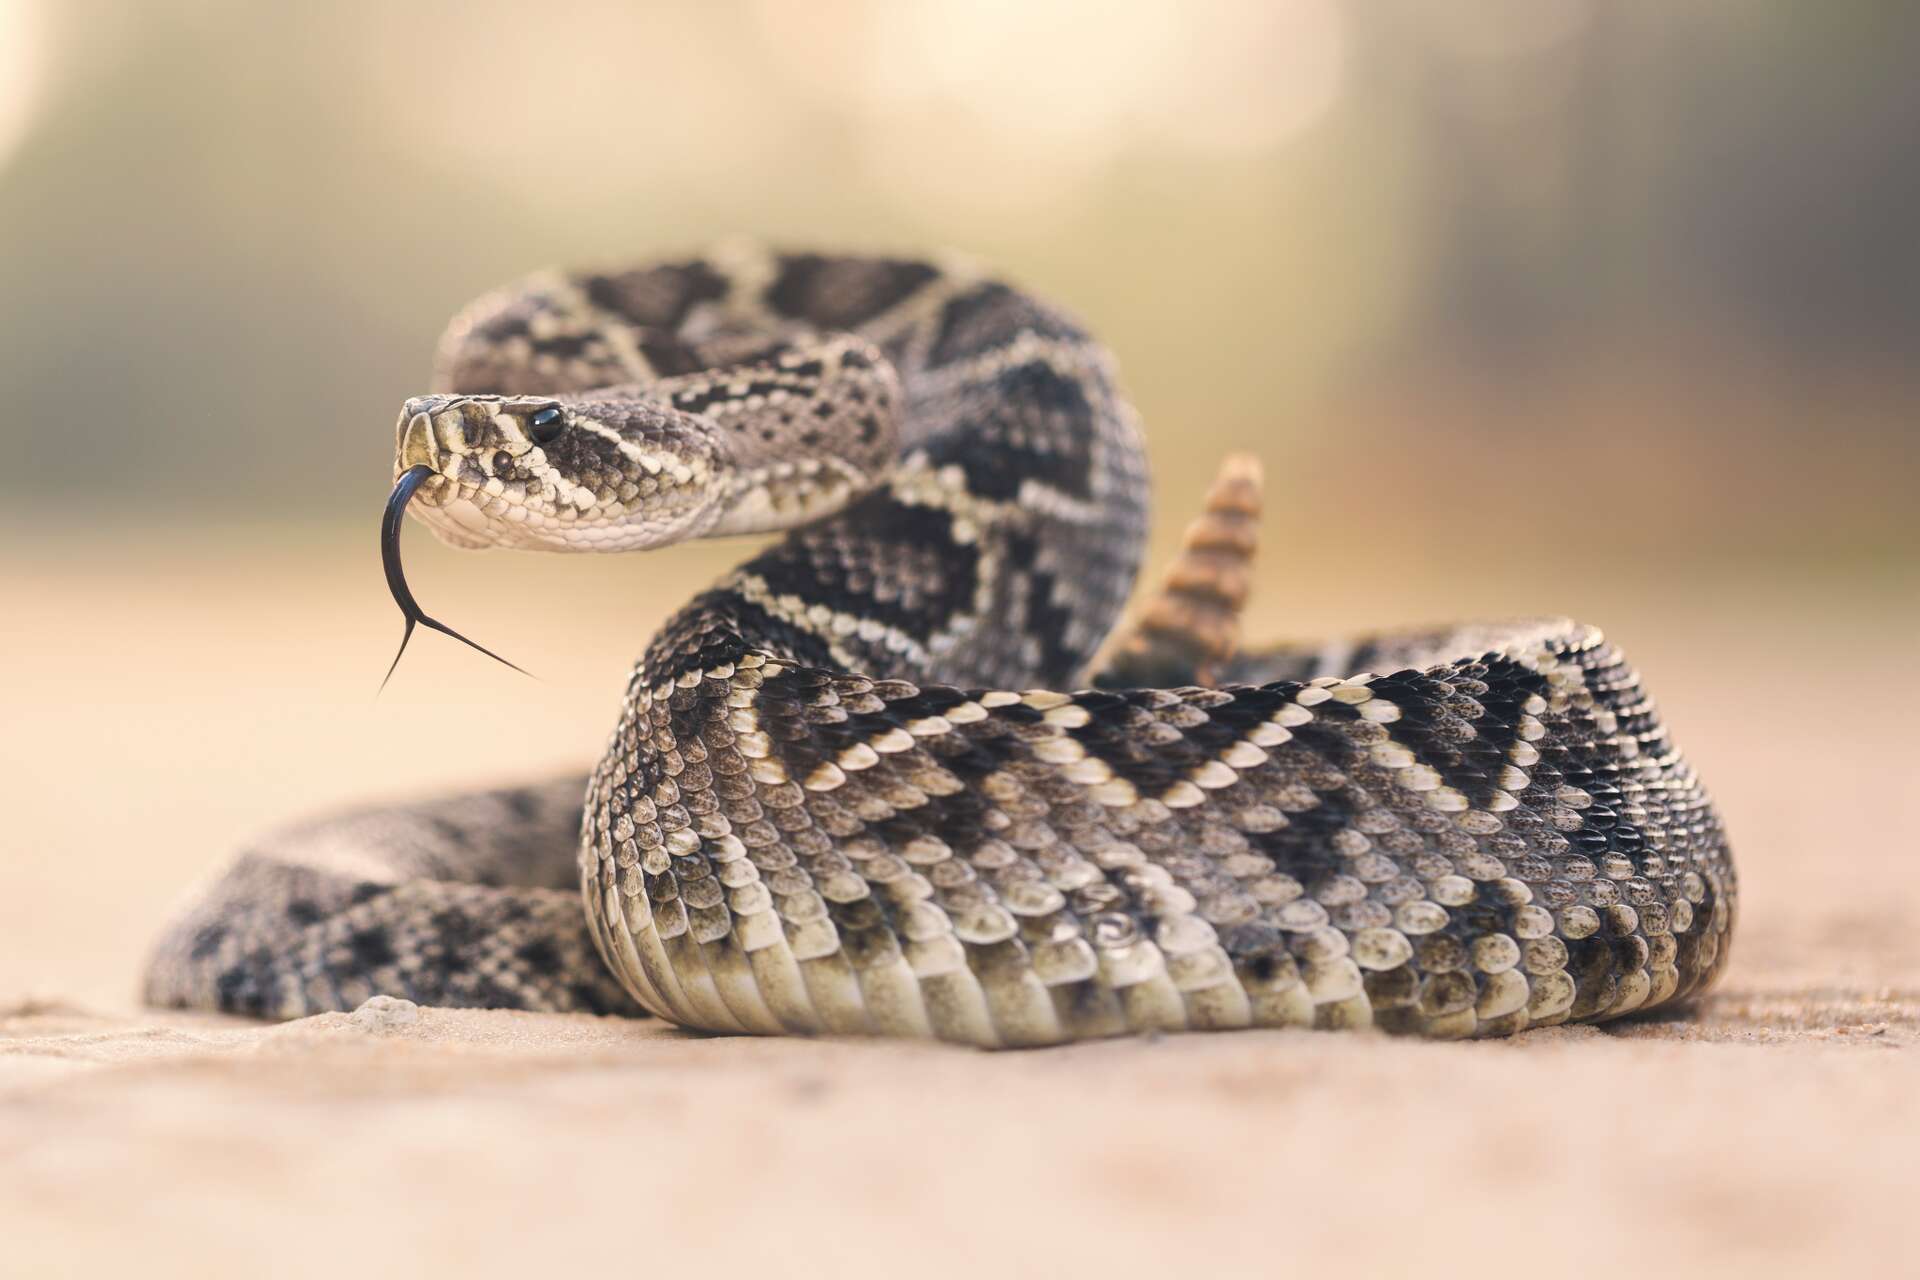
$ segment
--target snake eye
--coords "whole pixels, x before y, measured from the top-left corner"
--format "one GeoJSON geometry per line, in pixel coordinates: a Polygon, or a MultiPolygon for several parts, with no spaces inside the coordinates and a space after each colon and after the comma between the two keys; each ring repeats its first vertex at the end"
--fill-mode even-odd
{"type": "Polygon", "coordinates": [[[544,444],[550,442],[562,433],[563,428],[561,408],[548,406],[528,418],[529,434],[536,444],[544,444]]]}

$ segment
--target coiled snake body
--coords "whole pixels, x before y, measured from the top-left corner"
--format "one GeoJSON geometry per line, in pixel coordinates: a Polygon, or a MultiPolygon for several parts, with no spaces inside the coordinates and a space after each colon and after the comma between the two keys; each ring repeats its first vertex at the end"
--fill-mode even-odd
{"type": "Polygon", "coordinates": [[[1139,433],[1104,352],[1059,310],[954,264],[733,251],[623,272],[543,275],[474,304],[442,341],[437,393],[408,402],[398,423],[396,472],[419,486],[411,510],[456,545],[625,550],[718,534],[793,531],[673,616],[636,666],[605,755],[591,777],[347,815],[289,829],[250,848],[162,938],[148,977],[152,1000],[281,1017],[349,1007],[382,992],[433,1003],[656,1014],[688,1027],[731,1032],[889,1034],[1010,1047],[1174,1028],[1368,1025],[1454,1037],[1613,1017],[1701,991],[1725,963],[1735,883],[1721,823],[1630,669],[1594,629],[1561,621],[1487,625],[1252,653],[1232,646],[1258,496],[1246,467],[1230,465],[1139,632],[1093,689],[1079,687],[1133,585],[1145,527],[1146,479],[1139,433]]]}

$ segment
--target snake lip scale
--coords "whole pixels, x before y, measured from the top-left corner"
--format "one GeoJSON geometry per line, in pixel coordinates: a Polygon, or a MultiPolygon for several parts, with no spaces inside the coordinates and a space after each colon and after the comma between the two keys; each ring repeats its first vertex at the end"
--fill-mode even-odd
{"type": "Polygon", "coordinates": [[[155,945],[145,991],[152,1002],[283,1018],[354,1007],[379,994],[436,1004],[659,1016],[689,1028],[731,1033],[893,1035],[1008,1048],[1168,1030],[1358,1026],[1455,1038],[1604,1020],[1694,997],[1725,969],[1736,912],[1736,879],[1721,818],[1631,668],[1597,629],[1558,618],[1474,623],[1270,648],[1241,643],[1262,486],[1252,459],[1229,458],[1127,639],[1106,647],[1141,566],[1149,491],[1142,434],[1109,354],[1069,314],[960,260],[823,255],[732,244],[704,255],[622,269],[540,273],[479,300],[453,320],[439,348],[433,390],[402,407],[381,547],[388,583],[406,622],[460,636],[421,611],[400,571],[399,524],[410,513],[455,546],[631,551],[726,534],[786,534],[678,610],[645,647],[592,773],[320,817],[262,836],[192,898],[155,945]]]}

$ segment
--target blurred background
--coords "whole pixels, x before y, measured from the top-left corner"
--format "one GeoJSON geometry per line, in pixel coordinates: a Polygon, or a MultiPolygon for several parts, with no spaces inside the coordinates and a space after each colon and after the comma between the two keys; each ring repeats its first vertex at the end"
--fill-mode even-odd
{"type": "Polygon", "coordinates": [[[0,656],[8,730],[0,739],[0,989],[128,1002],[142,949],[170,900],[262,824],[327,804],[587,763],[606,733],[627,665],[661,616],[750,548],[720,543],[618,561],[456,553],[410,537],[413,582],[429,610],[541,674],[536,684],[426,635],[378,702],[372,696],[399,630],[374,553],[398,404],[422,389],[438,329],[467,298],[542,264],[636,260],[743,233],[801,246],[965,250],[1081,314],[1113,347],[1153,439],[1163,553],[1223,450],[1253,449],[1267,461],[1271,511],[1257,628],[1295,634],[1488,613],[1567,611],[1607,625],[1635,653],[1730,812],[1768,944],[1747,956],[1815,948],[1858,916],[1814,919],[1764,873],[1817,844],[1890,859],[1888,832],[1915,829],[1901,717],[1913,708],[1920,399],[1920,7],[1885,3],[1316,0],[741,0],[685,4],[0,0],[0,656]],[[1781,716],[1785,692],[1868,678],[1872,722],[1781,716]],[[1873,825],[1836,838],[1835,805],[1873,825]]]}

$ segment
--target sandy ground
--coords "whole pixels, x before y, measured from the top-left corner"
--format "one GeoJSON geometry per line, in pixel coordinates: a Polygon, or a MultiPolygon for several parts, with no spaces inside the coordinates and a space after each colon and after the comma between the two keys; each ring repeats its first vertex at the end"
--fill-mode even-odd
{"type": "Polygon", "coordinates": [[[1260,604],[1263,627],[1296,631],[1543,606],[1605,623],[1639,661],[1729,815],[1744,877],[1734,963],[1719,995],[1687,1014],[1457,1046],[1302,1032],[1183,1037],[994,1056],[945,1047],[699,1038],[641,1022],[383,1007],[280,1026],[139,1011],[132,998],[143,949],[174,900],[254,829],[327,804],[498,780],[582,762],[601,740],[637,634],[737,547],[617,566],[414,551],[422,600],[546,677],[532,685],[428,636],[381,701],[370,695],[398,627],[381,592],[367,532],[266,544],[242,531],[128,549],[7,539],[0,554],[5,733],[0,735],[0,1275],[282,1275],[635,1273],[720,1275],[1395,1274],[1917,1274],[1909,1230],[1920,1142],[1920,817],[1911,740],[1920,687],[1910,668],[1920,608],[1910,581],[1835,586],[1720,577],[1578,588],[1522,569],[1487,583],[1298,570],[1260,604]]]}

